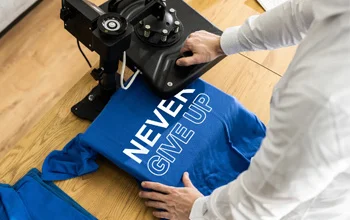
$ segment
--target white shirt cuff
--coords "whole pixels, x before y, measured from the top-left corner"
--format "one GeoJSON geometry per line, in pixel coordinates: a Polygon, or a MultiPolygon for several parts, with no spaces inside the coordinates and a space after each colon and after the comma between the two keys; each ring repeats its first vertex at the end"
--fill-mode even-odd
{"type": "Polygon", "coordinates": [[[201,220],[205,219],[204,216],[207,211],[208,211],[206,203],[207,203],[208,199],[208,197],[201,197],[197,199],[193,205],[190,215],[190,220],[201,220]]]}
{"type": "Polygon", "coordinates": [[[231,27],[225,30],[222,35],[221,38],[220,42],[222,50],[223,50],[226,55],[231,55],[236,53],[241,52],[242,48],[238,39],[238,31],[239,33],[240,26],[234,26],[236,27],[231,27]]]}

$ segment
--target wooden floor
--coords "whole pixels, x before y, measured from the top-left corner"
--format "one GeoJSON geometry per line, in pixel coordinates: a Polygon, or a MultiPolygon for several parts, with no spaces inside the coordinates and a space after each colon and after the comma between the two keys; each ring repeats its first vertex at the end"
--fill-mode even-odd
{"type": "MultiPolygon", "coordinates": [[[[60,1],[45,0],[4,36],[0,40],[0,133],[0,158],[14,146],[16,142],[28,132],[50,108],[54,106],[63,96],[89,69],[85,61],[77,49],[76,40],[64,30],[62,22],[59,18],[60,1]]],[[[242,24],[245,19],[251,15],[258,14],[263,11],[254,0],[235,0],[225,1],[225,8],[220,7],[222,0],[187,0],[189,4],[223,30],[228,27],[242,24]],[[222,16],[222,13],[232,17],[232,19],[222,16]]],[[[276,82],[286,69],[294,53],[295,47],[279,50],[244,53],[236,56],[242,56],[242,62],[236,65],[257,65],[269,72],[266,82],[270,83],[272,76],[276,82]],[[253,61],[247,63],[245,60],[253,61]]],[[[243,103],[249,108],[251,102],[259,100],[258,94],[243,98],[243,103]]],[[[225,77],[229,77],[229,73],[220,73],[222,77],[210,78],[215,83],[224,85],[225,77]]],[[[83,48],[92,63],[96,63],[99,56],[83,48]]],[[[263,75],[257,77],[257,87],[265,83],[263,75]]],[[[268,120],[268,113],[267,111],[260,116],[266,123],[268,120]]],[[[96,5],[105,1],[103,0],[95,0],[96,5]]],[[[261,92],[271,93],[270,90],[261,92]]],[[[237,84],[237,90],[241,89],[237,84]]],[[[257,73],[246,73],[255,75],[257,73]]],[[[229,58],[224,62],[229,62],[229,58]]],[[[272,84],[267,88],[272,88],[272,84]]]]}
{"type": "MultiPolygon", "coordinates": [[[[59,18],[59,11],[62,1],[52,0],[43,1],[9,32],[0,40],[0,113],[0,158],[26,133],[27,133],[40,118],[86,73],[89,68],[77,48],[75,39],[68,33],[64,30],[62,22],[59,18]]],[[[99,59],[97,55],[84,49],[91,62],[94,63],[99,59]]]]}

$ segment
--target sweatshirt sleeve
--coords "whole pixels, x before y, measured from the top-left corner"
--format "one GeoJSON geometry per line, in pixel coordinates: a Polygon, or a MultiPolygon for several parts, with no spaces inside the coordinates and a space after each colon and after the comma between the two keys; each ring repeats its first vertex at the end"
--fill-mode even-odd
{"type": "Polygon", "coordinates": [[[221,37],[221,47],[226,55],[229,55],[246,51],[269,50],[295,45],[299,43],[304,37],[314,18],[311,1],[309,0],[291,0],[293,1],[288,1],[281,5],[260,15],[255,15],[248,18],[242,26],[237,26],[231,27],[225,30],[221,37]]]}

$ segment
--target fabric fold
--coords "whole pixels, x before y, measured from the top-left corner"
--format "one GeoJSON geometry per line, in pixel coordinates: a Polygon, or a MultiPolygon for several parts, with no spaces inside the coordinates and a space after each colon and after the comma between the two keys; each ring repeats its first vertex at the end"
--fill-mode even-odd
{"type": "Polygon", "coordinates": [[[4,184],[0,184],[0,220],[47,220],[47,219],[54,220],[59,220],[63,219],[68,220],[95,220],[97,219],[93,216],[77,203],[52,182],[43,181],[41,174],[35,167],[19,180],[16,184],[12,186],[4,184]]]}
{"type": "Polygon", "coordinates": [[[42,171],[43,173],[42,178],[46,181],[53,181],[64,180],[84,175],[93,172],[97,170],[99,166],[95,161],[96,159],[97,153],[87,145],[83,143],[82,134],[79,134],[74,138],[60,151],[56,150],[50,153],[43,163],[42,171]]]}
{"type": "Polygon", "coordinates": [[[5,184],[0,184],[0,219],[3,220],[19,219],[28,220],[32,220],[23,202],[20,198],[16,191],[9,185],[5,184]]]}

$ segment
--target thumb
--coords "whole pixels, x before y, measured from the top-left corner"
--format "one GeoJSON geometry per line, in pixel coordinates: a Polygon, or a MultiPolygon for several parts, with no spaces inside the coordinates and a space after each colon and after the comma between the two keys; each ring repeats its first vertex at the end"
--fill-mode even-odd
{"type": "Polygon", "coordinates": [[[176,64],[180,66],[189,66],[197,64],[198,64],[202,63],[200,61],[201,56],[198,54],[194,54],[193,56],[185,57],[181,58],[176,61],[176,64]]]}
{"type": "Polygon", "coordinates": [[[188,187],[195,188],[191,181],[189,177],[189,173],[187,172],[185,172],[182,179],[185,187],[188,187]]]}

